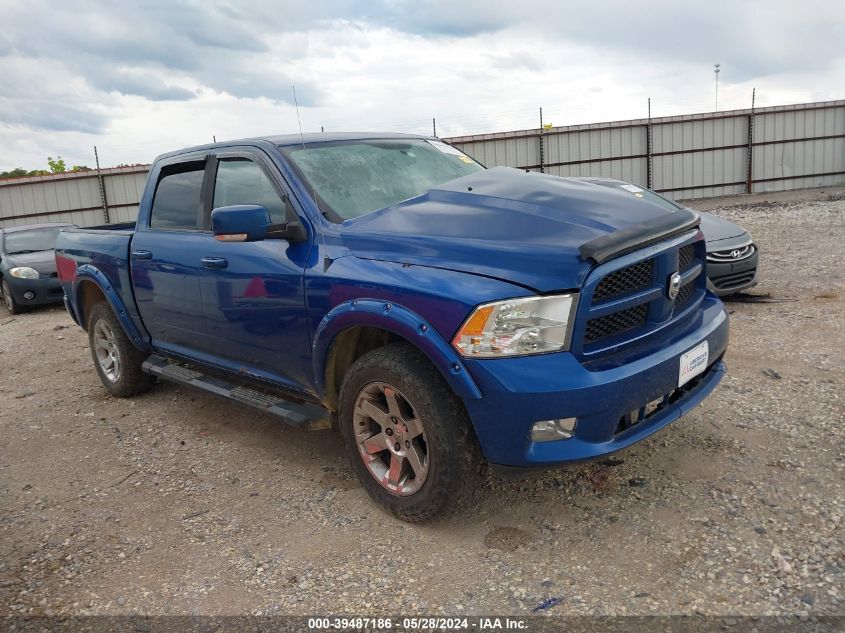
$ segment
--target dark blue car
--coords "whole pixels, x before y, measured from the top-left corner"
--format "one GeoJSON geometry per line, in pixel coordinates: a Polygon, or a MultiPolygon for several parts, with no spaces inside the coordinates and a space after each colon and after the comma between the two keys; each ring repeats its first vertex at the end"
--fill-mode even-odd
{"type": "Polygon", "coordinates": [[[724,373],[729,324],[722,303],[706,289],[705,246],[695,212],[672,211],[605,186],[508,168],[488,169],[438,139],[401,135],[316,135],[241,140],[193,148],[161,156],[153,165],[136,224],[62,231],[57,244],[57,261],[70,315],[88,331],[94,364],[107,390],[126,397],[149,389],[155,376],[187,384],[260,408],[305,429],[339,427],[361,484],[378,503],[405,520],[422,521],[455,503],[471,485],[483,461],[502,469],[542,467],[603,456],[643,439],[690,411],[713,390],[724,373]]]}
{"type": "Polygon", "coordinates": [[[15,227],[0,228],[0,294],[8,311],[13,314],[17,314],[30,307],[48,304],[61,303],[64,295],[56,270],[56,263],[53,249],[60,230],[74,225],[63,223],[22,225],[15,227]]]}

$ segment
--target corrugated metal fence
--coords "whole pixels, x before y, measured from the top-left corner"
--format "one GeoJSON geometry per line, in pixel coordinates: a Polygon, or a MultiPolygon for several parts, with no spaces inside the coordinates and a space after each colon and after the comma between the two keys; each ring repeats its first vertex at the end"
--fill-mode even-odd
{"type": "MultiPolygon", "coordinates": [[[[845,100],[805,104],[551,128],[541,133],[540,129],[450,138],[450,142],[488,166],[504,165],[542,171],[561,176],[606,176],[622,179],[659,191],[672,198],[690,198],[824,186],[845,182],[845,100]]],[[[0,227],[42,222],[70,222],[83,226],[134,220],[147,175],[148,165],[28,178],[0,180],[0,227]]]]}
{"type": "Polygon", "coordinates": [[[91,171],[12,179],[0,180],[0,227],[49,222],[68,222],[83,226],[89,226],[135,220],[139,201],[145,185],[149,166],[135,166],[91,171]],[[99,185],[102,178],[102,191],[99,185]]]}
{"type": "Polygon", "coordinates": [[[825,186],[845,182],[845,100],[795,105],[561,127],[458,137],[444,139],[489,167],[503,165],[541,171],[559,176],[603,176],[621,179],[656,190],[672,198],[691,198],[825,186]]]}

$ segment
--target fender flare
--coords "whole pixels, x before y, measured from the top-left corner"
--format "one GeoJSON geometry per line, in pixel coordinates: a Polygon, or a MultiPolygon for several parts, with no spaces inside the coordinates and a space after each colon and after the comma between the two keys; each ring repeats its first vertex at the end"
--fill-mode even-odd
{"type": "Polygon", "coordinates": [[[82,282],[93,282],[103,294],[126,334],[135,347],[143,351],[149,351],[150,347],[131,319],[120,295],[104,273],[96,267],[90,264],[84,264],[78,267],[72,285],[72,290],[74,299],[71,303],[74,308],[77,321],[81,327],[87,329],[87,324],[80,313],[81,301],[82,282]]]}
{"type": "Polygon", "coordinates": [[[389,301],[373,299],[356,299],[339,304],[324,317],[315,331],[312,355],[315,383],[320,394],[325,395],[326,369],[330,349],[337,336],[347,329],[358,326],[376,327],[398,335],[423,352],[440,372],[452,390],[463,399],[480,399],[483,395],[457,352],[427,321],[408,308],[389,301]]]}

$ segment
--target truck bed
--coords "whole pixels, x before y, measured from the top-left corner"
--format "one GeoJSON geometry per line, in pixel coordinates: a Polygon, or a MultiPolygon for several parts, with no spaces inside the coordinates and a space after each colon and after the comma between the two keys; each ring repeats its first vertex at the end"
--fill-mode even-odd
{"type": "Polygon", "coordinates": [[[129,267],[129,251],[135,227],[134,221],[93,227],[66,229],[59,234],[55,249],[58,273],[64,290],[68,311],[78,324],[85,327],[84,315],[80,313],[84,306],[81,296],[89,279],[105,292],[106,298],[118,314],[123,313],[139,335],[144,332],[134,298],[129,267]]]}

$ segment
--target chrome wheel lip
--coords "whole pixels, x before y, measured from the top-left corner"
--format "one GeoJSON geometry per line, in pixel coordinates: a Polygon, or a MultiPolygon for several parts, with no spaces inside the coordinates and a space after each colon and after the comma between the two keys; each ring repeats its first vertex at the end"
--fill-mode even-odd
{"type": "Polygon", "coordinates": [[[397,496],[409,496],[418,492],[427,479],[430,463],[427,437],[422,423],[417,416],[412,404],[404,394],[390,384],[383,382],[373,382],[364,386],[357,394],[353,411],[353,431],[359,455],[371,476],[388,492],[397,496]]]}
{"type": "Polygon", "coordinates": [[[93,342],[95,355],[100,368],[104,376],[112,383],[117,382],[120,378],[122,365],[118,348],[117,349],[116,338],[110,325],[102,320],[98,320],[94,326],[93,342]]]}

